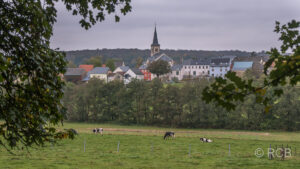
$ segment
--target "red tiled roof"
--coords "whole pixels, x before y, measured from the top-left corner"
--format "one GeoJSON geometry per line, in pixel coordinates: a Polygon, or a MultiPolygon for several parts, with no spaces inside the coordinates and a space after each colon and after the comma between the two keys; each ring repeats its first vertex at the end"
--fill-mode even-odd
{"type": "Polygon", "coordinates": [[[79,65],[79,68],[81,68],[85,70],[87,72],[91,71],[94,67],[94,65],[79,65]]]}

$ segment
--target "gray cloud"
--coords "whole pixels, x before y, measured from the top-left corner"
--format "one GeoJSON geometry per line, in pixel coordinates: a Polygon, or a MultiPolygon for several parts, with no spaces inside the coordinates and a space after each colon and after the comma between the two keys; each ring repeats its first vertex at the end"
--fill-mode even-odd
{"type": "Polygon", "coordinates": [[[52,38],[52,48],[58,47],[64,50],[90,49],[103,48],[149,48],[152,40],[154,23],[157,22],[158,36],[162,48],[178,49],[217,50],[226,50],[235,49],[251,51],[267,50],[280,44],[277,40],[278,36],[273,32],[275,21],[277,20],[284,23],[292,19],[296,19],[300,20],[299,14],[300,8],[300,0],[200,0],[136,0],[132,0],[133,9],[131,13],[121,18],[121,22],[115,24],[112,17],[108,17],[106,21],[97,24],[91,29],[87,31],[80,27],[78,23],[80,17],[75,17],[65,10],[62,4],[58,4],[58,21],[54,27],[54,35],[52,38]]]}

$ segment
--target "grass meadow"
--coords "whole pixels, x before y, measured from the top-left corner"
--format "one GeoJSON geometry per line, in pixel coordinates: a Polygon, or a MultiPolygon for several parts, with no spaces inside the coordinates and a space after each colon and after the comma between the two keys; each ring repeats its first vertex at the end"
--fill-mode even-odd
{"type": "Polygon", "coordinates": [[[88,168],[103,169],[118,168],[122,169],[133,168],[183,168],[187,169],[196,168],[234,168],[238,169],[243,168],[278,168],[282,169],[291,168],[300,168],[300,132],[285,132],[269,131],[257,132],[243,131],[204,129],[175,129],[151,127],[131,126],[126,126],[105,124],[66,123],[63,128],[75,128],[80,134],[73,140],[64,140],[60,141],[55,145],[48,144],[43,147],[34,147],[29,149],[29,153],[25,150],[13,150],[15,155],[6,152],[4,148],[0,147],[0,168],[18,169],[23,168],[30,169],[35,168],[44,169],[52,168],[81,169],[88,168]],[[279,158],[269,160],[267,154],[267,150],[271,143],[273,148],[277,145],[291,146],[292,150],[292,157],[288,157],[284,161],[279,158]],[[163,140],[163,133],[170,130],[175,131],[177,137],[172,140],[163,140]],[[104,128],[104,136],[97,134],[93,134],[91,130],[96,127],[100,127],[104,128]],[[262,148],[265,155],[259,158],[254,155],[257,148],[262,148]],[[213,139],[213,143],[201,143],[199,137],[204,137],[213,139]],[[229,152],[229,143],[230,145],[230,155],[229,152]],[[118,143],[120,143],[118,152],[118,143]]]}

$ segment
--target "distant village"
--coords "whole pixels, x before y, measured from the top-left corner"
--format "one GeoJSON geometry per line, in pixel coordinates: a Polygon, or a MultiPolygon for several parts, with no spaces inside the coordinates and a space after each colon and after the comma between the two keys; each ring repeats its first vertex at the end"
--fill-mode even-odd
{"type": "Polygon", "coordinates": [[[173,59],[164,53],[160,51],[160,44],[158,43],[158,39],[156,27],[155,27],[153,39],[153,43],[151,45],[151,53],[149,57],[143,63],[139,68],[131,68],[128,66],[126,66],[124,62],[115,62],[116,69],[112,70],[104,64],[100,67],[95,67],[92,65],[81,65],[77,68],[68,68],[64,75],[64,79],[75,83],[86,82],[93,78],[97,78],[107,82],[118,80],[122,81],[126,84],[130,83],[134,79],[149,81],[153,80],[156,76],[148,70],[149,64],[155,61],[162,60],[168,62],[171,68],[171,72],[166,74],[162,76],[165,80],[170,81],[178,81],[201,78],[224,77],[228,71],[232,71],[236,72],[238,76],[243,76],[244,72],[249,69],[256,71],[262,72],[265,63],[269,58],[267,54],[258,56],[247,57],[225,56],[221,56],[208,59],[192,59],[184,60],[182,59],[181,63],[175,63],[173,59]]]}

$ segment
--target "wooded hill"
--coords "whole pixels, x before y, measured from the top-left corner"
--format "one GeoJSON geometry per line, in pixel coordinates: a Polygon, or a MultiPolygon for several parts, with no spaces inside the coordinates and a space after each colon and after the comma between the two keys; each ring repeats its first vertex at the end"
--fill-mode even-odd
{"type": "MultiPolygon", "coordinates": [[[[148,49],[97,49],[95,50],[83,50],[69,51],[65,51],[66,53],[66,57],[68,61],[72,61],[75,65],[83,64],[87,58],[88,59],[94,56],[102,56],[102,62],[104,62],[108,59],[113,59],[117,61],[124,61],[126,65],[131,66],[129,67],[134,67],[136,63],[136,59],[139,57],[142,57],[144,61],[146,58],[150,56],[150,50],[148,49]]],[[[185,59],[200,58],[208,58],[221,56],[232,55],[240,57],[250,57],[252,52],[241,51],[237,50],[219,51],[215,51],[193,50],[179,50],[166,49],[160,51],[165,53],[173,59],[176,63],[180,63],[181,58],[185,60],[185,59]]]]}

